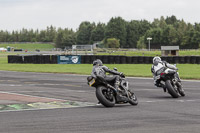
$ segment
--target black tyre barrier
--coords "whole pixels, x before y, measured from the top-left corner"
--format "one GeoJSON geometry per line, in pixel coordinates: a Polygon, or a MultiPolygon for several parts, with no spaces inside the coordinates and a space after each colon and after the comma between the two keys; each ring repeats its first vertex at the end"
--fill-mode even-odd
{"type": "Polygon", "coordinates": [[[153,57],[151,57],[146,56],[144,57],[143,57],[145,65],[146,64],[152,64],[152,61],[153,57]]]}
{"type": "Polygon", "coordinates": [[[138,62],[139,64],[143,64],[144,62],[144,57],[142,56],[138,56],[138,62]]]}
{"type": "Polygon", "coordinates": [[[179,56],[179,63],[181,64],[185,63],[185,56],[179,56]]]}
{"type": "Polygon", "coordinates": [[[120,64],[120,56],[114,56],[114,64],[120,64]]]}
{"type": "Polygon", "coordinates": [[[81,62],[82,64],[86,64],[86,62],[85,57],[87,56],[83,55],[81,57],[81,62]]]}
{"type": "Polygon", "coordinates": [[[53,64],[58,64],[58,55],[50,55],[50,63],[53,64]]]}
{"type": "Polygon", "coordinates": [[[149,57],[150,59],[148,60],[150,60],[149,64],[152,64],[153,60],[154,57],[149,57]]]}
{"type": "MultiPolygon", "coordinates": [[[[92,64],[92,62],[96,59],[100,59],[105,64],[152,64],[152,61],[153,57],[141,56],[119,56],[101,55],[81,55],[81,64],[92,64]]],[[[41,64],[57,64],[58,62],[58,55],[8,55],[8,63],[24,63],[41,64]]],[[[164,61],[166,61],[171,64],[177,63],[184,64],[200,64],[200,56],[163,56],[160,58],[164,61]]]]}
{"type": "Polygon", "coordinates": [[[108,64],[109,60],[108,62],[108,57],[105,55],[101,55],[103,56],[98,56],[97,59],[100,59],[104,64],[108,64]]]}
{"type": "Polygon", "coordinates": [[[108,64],[114,64],[114,56],[108,56],[108,62],[109,60],[108,64]]]}
{"type": "Polygon", "coordinates": [[[45,55],[44,58],[44,62],[45,64],[49,64],[50,62],[50,55],[45,55]]]}
{"type": "MultiPolygon", "coordinates": [[[[163,56],[161,57],[162,61],[167,61],[167,57],[165,56],[163,56]]],[[[152,61],[153,63],[153,58],[152,61]]]]}
{"type": "MultiPolygon", "coordinates": [[[[98,56],[91,56],[91,60],[92,62],[97,59],[98,59],[98,56]]],[[[82,62],[82,61],[81,60],[81,62],[82,62]]]]}
{"type": "Polygon", "coordinates": [[[127,56],[120,56],[120,64],[127,64],[126,57],[127,56]]]}
{"type": "Polygon", "coordinates": [[[167,62],[171,63],[175,63],[174,58],[171,56],[167,58],[168,61],[167,62]]]}
{"type": "Polygon", "coordinates": [[[14,63],[15,59],[15,56],[11,55],[8,55],[8,63],[14,63]]]}
{"type": "Polygon", "coordinates": [[[197,59],[197,64],[200,64],[200,56],[198,56],[197,59]]]}
{"type": "Polygon", "coordinates": [[[103,55],[100,55],[96,58],[99,59],[104,63],[103,61],[104,57],[103,55]]]}
{"type": "Polygon", "coordinates": [[[127,64],[131,64],[132,62],[132,57],[130,56],[126,56],[126,62],[127,64]]]}
{"type": "Polygon", "coordinates": [[[178,56],[174,56],[173,59],[174,59],[174,63],[178,64],[179,62],[179,57],[178,56]]]}
{"type": "Polygon", "coordinates": [[[8,63],[23,63],[23,59],[22,56],[14,55],[8,55],[8,63]]]}
{"type": "Polygon", "coordinates": [[[138,56],[132,56],[132,64],[138,64],[138,56]]]}
{"type": "Polygon", "coordinates": [[[21,58],[24,58],[23,63],[33,63],[32,57],[34,56],[24,56],[21,58]]]}
{"type": "Polygon", "coordinates": [[[190,58],[190,62],[191,64],[195,64],[196,62],[196,56],[191,56],[190,58]]]}
{"type": "Polygon", "coordinates": [[[185,64],[190,64],[190,61],[191,57],[189,56],[185,56],[185,64]]]}

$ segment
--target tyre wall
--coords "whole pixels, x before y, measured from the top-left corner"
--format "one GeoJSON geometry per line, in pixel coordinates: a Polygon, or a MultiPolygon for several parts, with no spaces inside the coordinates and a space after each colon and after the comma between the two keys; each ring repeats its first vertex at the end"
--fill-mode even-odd
{"type": "MultiPolygon", "coordinates": [[[[152,61],[153,57],[143,56],[130,56],[104,55],[81,55],[81,64],[92,64],[92,62],[96,59],[100,59],[105,64],[152,64],[152,61]]],[[[58,64],[58,55],[8,55],[8,63],[18,63],[45,64],[58,64]]],[[[173,63],[182,64],[200,64],[200,56],[162,56],[161,59],[173,64],[173,63]]]]}

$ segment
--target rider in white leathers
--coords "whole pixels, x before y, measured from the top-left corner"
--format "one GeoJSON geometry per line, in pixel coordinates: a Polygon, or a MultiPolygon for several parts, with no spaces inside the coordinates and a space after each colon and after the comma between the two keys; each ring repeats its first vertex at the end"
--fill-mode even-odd
{"type": "Polygon", "coordinates": [[[166,62],[167,61],[162,61],[160,57],[157,56],[153,58],[153,64],[151,68],[151,73],[152,71],[154,81],[154,85],[158,87],[163,87],[164,91],[166,91],[165,87],[161,82],[160,84],[160,79],[156,77],[158,76],[157,73],[157,72],[163,68],[164,67],[169,68],[171,70],[177,71],[178,69],[177,67],[166,62]]]}

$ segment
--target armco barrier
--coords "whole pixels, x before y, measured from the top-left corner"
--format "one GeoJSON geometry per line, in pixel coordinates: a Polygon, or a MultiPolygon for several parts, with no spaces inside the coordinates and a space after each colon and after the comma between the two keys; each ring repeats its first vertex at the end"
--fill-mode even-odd
{"type": "MultiPolygon", "coordinates": [[[[153,57],[141,56],[128,56],[110,55],[81,55],[81,64],[92,64],[92,62],[96,59],[101,59],[104,64],[152,64],[152,61],[153,57]]],[[[8,63],[24,63],[41,64],[58,64],[58,55],[8,55],[8,63]]],[[[183,64],[200,64],[200,56],[162,56],[161,59],[168,62],[172,64],[176,63],[183,64]]]]}

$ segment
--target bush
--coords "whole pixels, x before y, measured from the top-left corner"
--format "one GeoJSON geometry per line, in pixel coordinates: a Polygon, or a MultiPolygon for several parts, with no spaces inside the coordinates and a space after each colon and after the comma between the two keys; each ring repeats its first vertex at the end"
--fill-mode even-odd
{"type": "Polygon", "coordinates": [[[108,48],[119,48],[120,47],[120,43],[118,39],[114,38],[108,38],[107,41],[106,46],[107,44],[108,48]]]}

